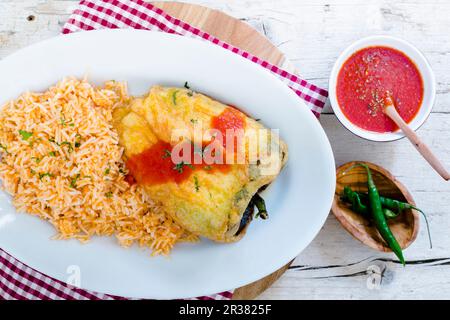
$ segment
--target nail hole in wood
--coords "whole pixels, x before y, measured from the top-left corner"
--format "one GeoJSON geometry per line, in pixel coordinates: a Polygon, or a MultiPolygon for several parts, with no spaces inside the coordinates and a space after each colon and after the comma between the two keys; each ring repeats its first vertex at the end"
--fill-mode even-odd
{"type": "Polygon", "coordinates": [[[34,21],[35,20],[35,16],[34,15],[30,15],[27,17],[27,21],[34,21]]]}

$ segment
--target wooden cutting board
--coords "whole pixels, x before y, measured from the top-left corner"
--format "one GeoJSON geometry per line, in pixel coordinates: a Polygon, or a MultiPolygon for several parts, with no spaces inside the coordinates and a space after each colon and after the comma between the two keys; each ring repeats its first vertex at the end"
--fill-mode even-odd
{"type": "MultiPolygon", "coordinates": [[[[284,54],[280,51],[265,37],[249,25],[220,11],[197,5],[180,2],[152,2],[153,4],[162,9],[172,16],[184,21],[234,46],[238,47],[278,66],[293,72],[294,68],[285,58],[284,54]]],[[[288,268],[292,262],[266,277],[250,284],[236,289],[233,296],[233,300],[250,299],[254,299],[274,283],[288,268]]]]}

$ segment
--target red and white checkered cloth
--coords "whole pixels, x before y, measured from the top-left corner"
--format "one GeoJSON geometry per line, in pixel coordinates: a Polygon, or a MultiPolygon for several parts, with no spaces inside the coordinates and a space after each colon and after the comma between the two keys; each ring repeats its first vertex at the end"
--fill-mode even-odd
{"type": "MultiPolygon", "coordinates": [[[[327,91],[308,82],[298,76],[269,63],[249,53],[231,45],[184,22],[169,15],[162,10],[148,3],[141,0],[82,0],[65,25],[62,32],[65,34],[85,30],[91,30],[107,28],[131,28],[172,33],[204,40],[220,46],[237,54],[259,65],[275,75],[295,92],[306,104],[318,118],[328,96],[327,91]]],[[[113,300],[125,298],[79,289],[47,276],[25,265],[4,251],[0,249],[0,298],[7,299],[84,299],[91,300],[102,299],[113,300]]],[[[232,290],[213,295],[195,298],[200,300],[221,299],[230,299],[232,295],[232,290]]]]}

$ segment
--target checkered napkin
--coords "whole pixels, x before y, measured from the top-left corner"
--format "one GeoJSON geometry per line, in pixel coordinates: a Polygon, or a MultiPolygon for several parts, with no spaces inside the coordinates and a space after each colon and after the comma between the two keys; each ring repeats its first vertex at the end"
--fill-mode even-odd
{"type": "MultiPolygon", "coordinates": [[[[82,0],[65,25],[62,32],[65,34],[85,30],[91,30],[109,28],[131,28],[172,33],[199,39],[210,42],[245,58],[259,65],[275,75],[295,92],[306,104],[318,118],[327,98],[327,91],[308,82],[298,76],[280,68],[249,53],[222,41],[217,38],[167,14],[162,10],[142,0],[82,0]]],[[[84,299],[89,300],[102,299],[113,300],[126,298],[88,291],[79,289],[47,276],[31,268],[17,260],[6,252],[0,249],[0,299],[84,299]]],[[[203,300],[220,299],[230,299],[233,291],[227,291],[213,295],[195,298],[203,300]]]]}

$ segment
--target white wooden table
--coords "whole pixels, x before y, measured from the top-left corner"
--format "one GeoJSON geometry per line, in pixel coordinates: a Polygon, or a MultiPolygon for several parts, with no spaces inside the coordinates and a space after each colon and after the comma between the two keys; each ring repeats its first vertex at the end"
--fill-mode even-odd
{"type": "MultiPolygon", "coordinates": [[[[332,144],[337,165],[352,160],[367,160],[378,164],[388,169],[408,187],[420,207],[426,210],[431,224],[434,248],[429,250],[426,233],[423,223],[417,241],[404,252],[409,264],[404,268],[392,261],[393,255],[375,252],[359,243],[343,230],[332,214],[317,237],[305,251],[298,257],[289,271],[259,298],[268,299],[375,299],[450,298],[450,244],[450,183],[445,183],[414,150],[407,140],[385,143],[372,143],[354,136],[340,125],[329,107],[321,117],[321,122],[332,144]]],[[[431,63],[437,78],[437,100],[432,114],[418,133],[433,149],[440,158],[450,167],[450,44],[448,32],[450,28],[450,2],[443,0],[387,1],[327,0],[198,0],[193,2],[222,10],[249,23],[263,33],[286,54],[305,78],[325,88],[331,67],[339,52],[353,41],[365,36],[377,34],[388,34],[406,39],[421,49],[431,63]]],[[[0,0],[0,58],[32,43],[57,35],[77,2],[65,0],[0,0]]]]}

